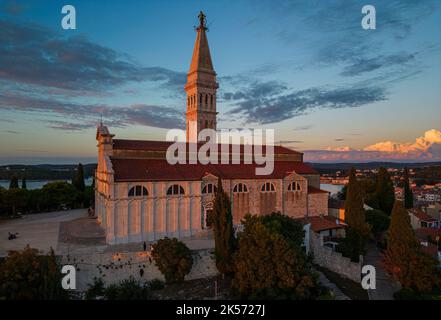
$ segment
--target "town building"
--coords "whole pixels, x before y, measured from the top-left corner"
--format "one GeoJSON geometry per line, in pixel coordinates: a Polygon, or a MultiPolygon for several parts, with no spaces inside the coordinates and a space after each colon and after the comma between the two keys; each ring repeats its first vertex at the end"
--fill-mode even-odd
{"type": "Polygon", "coordinates": [[[422,210],[418,208],[413,208],[408,210],[409,215],[410,217],[412,228],[415,229],[428,227],[429,228],[438,228],[438,220],[429,215],[425,212],[422,210]]]}

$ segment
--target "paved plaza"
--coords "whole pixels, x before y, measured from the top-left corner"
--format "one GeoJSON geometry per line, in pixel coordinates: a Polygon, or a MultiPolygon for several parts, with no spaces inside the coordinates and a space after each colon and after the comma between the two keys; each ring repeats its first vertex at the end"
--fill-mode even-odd
{"type": "MultiPolygon", "coordinates": [[[[141,251],[143,247],[143,243],[132,243],[116,245],[108,245],[105,241],[105,233],[95,218],[89,218],[87,215],[87,209],[78,209],[76,210],[62,211],[38,214],[26,215],[19,219],[5,220],[0,220],[0,256],[6,256],[9,250],[21,250],[28,244],[44,253],[49,251],[51,247],[55,250],[56,254],[60,255],[109,253],[114,252],[132,252],[141,251]],[[13,240],[8,240],[8,232],[14,233],[18,232],[18,238],[13,240]]],[[[197,250],[213,248],[214,244],[211,234],[204,234],[181,240],[192,250],[197,250]]]]}

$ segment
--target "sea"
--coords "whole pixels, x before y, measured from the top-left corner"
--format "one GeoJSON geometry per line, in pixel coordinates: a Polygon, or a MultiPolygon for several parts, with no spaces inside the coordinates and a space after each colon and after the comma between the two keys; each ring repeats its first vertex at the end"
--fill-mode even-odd
{"type": "MultiPolygon", "coordinates": [[[[65,181],[70,183],[72,181],[70,180],[64,180],[60,179],[62,180],[26,180],[26,186],[28,190],[38,189],[42,188],[45,184],[56,181],[65,181]]],[[[0,187],[7,189],[9,188],[10,180],[0,180],[0,187]]],[[[86,186],[90,186],[92,183],[92,177],[88,177],[90,178],[85,179],[85,182],[86,186]]],[[[19,187],[21,187],[21,185],[22,181],[20,179],[19,181],[19,187]]]]}
{"type": "Polygon", "coordinates": [[[344,185],[328,184],[321,184],[320,187],[323,190],[327,191],[331,193],[331,195],[335,195],[343,189],[344,185]]]}

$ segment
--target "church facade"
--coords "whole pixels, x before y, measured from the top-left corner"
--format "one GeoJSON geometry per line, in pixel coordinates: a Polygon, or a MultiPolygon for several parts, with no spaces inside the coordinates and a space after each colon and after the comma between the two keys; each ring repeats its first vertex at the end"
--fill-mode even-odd
{"type": "MultiPolygon", "coordinates": [[[[256,175],[256,164],[178,164],[172,165],[167,162],[166,153],[172,142],[142,140],[129,140],[115,139],[106,126],[100,124],[97,129],[98,164],[95,176],[95,211],[101,226],[105,229],[107,242],[111,244],[157,240],[166,236],[182,238],[198,235],[211,228],[210,217],[213,211],[213,205],[218,179],[221,178],[223,189],[230,198],[234,224],[238,225],[246,214],[262,215],[277,211],[292,217],[300,219],[328,214],[328,193],[320,189],[320,178],[318,173],[303,162],[303,154],[281,146],[274,146],[274,171],[269,175],[256,175]]],[[[199,148],[197,134],[205,128],[216,129],[217,125],[216,118],[217,113],[216,94],[218,87],[208,44],[204,16],[202,15],[197,35],[185,90],[187,94],[186,105],[187,146],[193,142],[199,148]],[[192,125],[197,127],[190,130],[192,125]]],[[[247,150],[242,144],[239,149],[242,159],[247,150]]]]}

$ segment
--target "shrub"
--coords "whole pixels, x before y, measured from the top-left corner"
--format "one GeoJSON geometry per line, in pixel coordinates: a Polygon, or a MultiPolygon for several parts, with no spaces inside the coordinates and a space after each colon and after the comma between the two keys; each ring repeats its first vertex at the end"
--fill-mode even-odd
{"type": "Polygon", "coordinates": [[[152,255],[156,265],[164,276],[167,283],[182,282],[184,278],[191,270],[193,263],[192,253],[188,247],[183,242],[179,241],[175,238],[171,239],[167,237],[159,240],[153,247],[152,255]]]}
{"type": "Polygon", "coordinates": [[[151,296],[149,288],[145,285],[141,284],[132,277],[128,279],[123,280],[117,284],[113,284],[104,289],[104,296],[106,300],[148,300],[151,296]]]}
{"type": "Polygon", "coordinates": [[[164,288],[165,286],[164,282],[162,280],[158,279],[153,279],[147,283],[149,288],[153,291],[158,290],[160,290],[164,288]]]}
{"type": "Polygon", "coordinates": [[[99,278],[94,277],[93,282],[92,284],[88,284],[88,288],[85,295],[85,299],[87,300],[91,300],[95,299],[100,296],[104,296],[105,288],[103,280],[99,278]]]}

